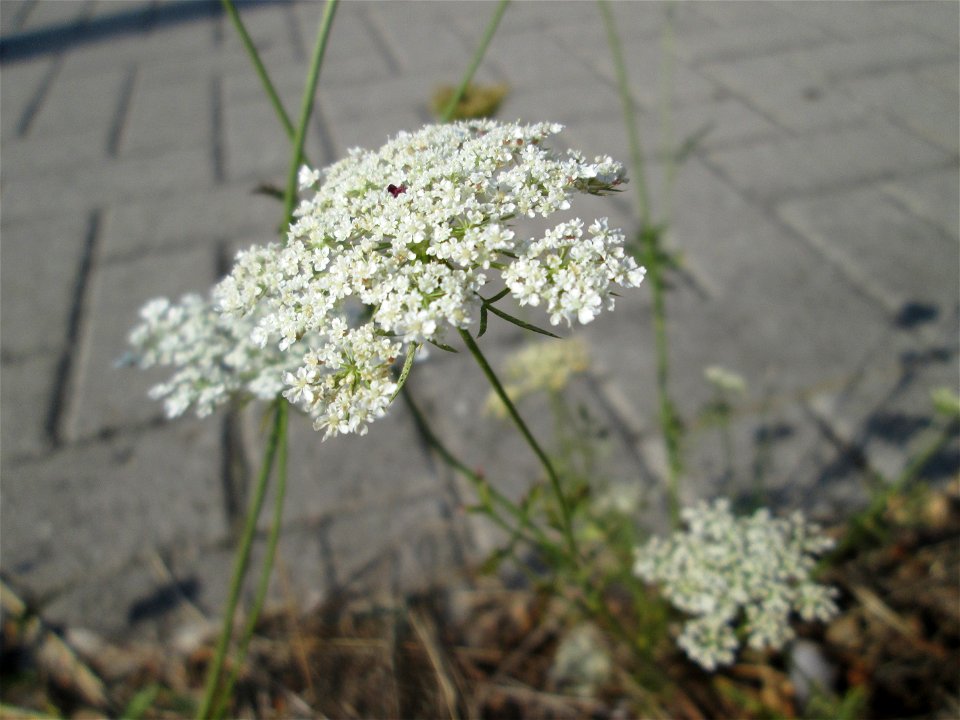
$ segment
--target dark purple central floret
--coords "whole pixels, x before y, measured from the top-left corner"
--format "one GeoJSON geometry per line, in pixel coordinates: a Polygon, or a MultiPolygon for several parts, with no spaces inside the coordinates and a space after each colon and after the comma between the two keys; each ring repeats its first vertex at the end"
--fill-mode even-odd
{"type": "Polygon", "coordinates": [[[387,186],[387,191],[395,198],[399,195],[405,193],[407,189],[404,184],[398,185],[391,184],[387,186]]]}

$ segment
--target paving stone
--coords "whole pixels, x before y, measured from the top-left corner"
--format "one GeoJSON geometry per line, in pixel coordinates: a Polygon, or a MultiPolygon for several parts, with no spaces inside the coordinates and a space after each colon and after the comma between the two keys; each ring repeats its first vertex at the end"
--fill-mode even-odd
{"type": "MultiPolygon", "coordinates": [[[[199,578],[194,575],[171,576],[160,552],[147,552],[144,557],[110,573],[93,573],[79,578],[44,606],[44,618],[49,624],[70,628],[74,633],[79,629],[91,631],[108,640],[123,641],[150,641],[164,643],[175,641],[187,628],[204,627],[210,637],[216,633],[214,622],[198,609],[207,605],[200,589],[210,578],[199,578]]],[[[224,551],[222,561],[229,567],[230,556],[224,551]]]]}
{"type": "Polygon", "coordinates": [[[817,47],[814,52],[799,52],[787,53],[782,56],[801,67],[808,67],[828,80],[843,79],[861,75],[878,74],[916,65],[943,62],[956,58],[957,52],[956,43],[938,43],[921,34],[908,31],[902,31],[892,36],[871,38],[817,47]]]}
{"type": "Polygon", "coordinates": [[[524,33],[512,33],[494,36],[489,48],[490,64],[498,68],[506,83],[520,91],[548,87],[553,87],[555,93],[560,88],[568,87],[568,92],[558,95],[558,102],[574,105],[584,105],[597,103],[596,89],[597,83],[596,72],[561,41],[534,29],[524,33]]]}
{"type": "MultiPolygon", "coordinates": [[[[442,6],[420,2],[413,2],[400,5],[388,3],[376,3],[365,6],[369,27],[380,40],[382,47],[380,51],[388,55],[401,73],[426,74],[431,77],[449,75],[445,82],[454,85],[459,83],[460,75],[468,66],[476,45],[476,40],[467,40],[450,24],[439,24],[433,21],[437,12],[442,10],[442,6]]],[[[488,13],[492,16],[494,6],[489,6],[488,13]]],[[[478,31],[483,25],[476,25],[478,31]]]]}
{"type": "Polygon", "coordinates": [[[0,320],[3,330],[0,346],[5,357],[19,357],[27,355],[59,353],[67,339],[76,286],[88,236],[91,231],[90,215],[72,215],[49,215],[41,220],[35,216],[32,221],[4,222],[2,227],[3,241],[0,250],[0,320]]]}
{"type": "MultiPolygon", "coordinates": [[[[622,15],[631,12],[640,12],[645,3],[619,3],[612,8],[620,39],[632,97],[645,109],[657,109],[662,98],[661,79],[668,68],[672,82],[670,93],[673,102],[678,106],[686,103],[707,102],[722,89],[700,72],[672,60],[665,67],[665,59],[669,58],[658,40],[625,42],[626,38],[642,35],[646,19],[622,15]]],[[[551,32],[571,54],[575,55],[615,90],[618,86],[605,29],[599,14],[596,23],[585,26],[575,26],[569,29],[557,28],[551,32]]]]}
{"type": "MultiPolygon", "coordinates": [[[[225,157],[225,176],[231,181],[263,181],[269,178],[284,178],[287,167],[290,161],[291,145],[276,117],[274,110],[263,98],[240,105],[229,103],[224,105],[223,120],[224,129],[223,142],[225,157]],[[272,132],[264,134],[264,128],[270,128],[272,132]]],[[[306,153],[315,163],[323,157],[314,159],[315,150],[311,147],[306,153]]]]}
{"type": "Polygon", "coordinates": [[[0,6],[0,32],[4,35],[10,34],[19,31],[22,27],[26,14],[30,9],[30,3],[23,1],[16,1],[4,3],[0,6]]]}
{"type": "Polygon", "coordinates": [[[811,22],[817,22],[828,32],[836,37],[850,40],[903,33],[905,28],[914,29],[921,33],[956,42],[956,34],[953,30],[957,23],[957,9],[953,3],[926,3],[919,5],[909,2],[893,2],[874,6],[846,4],[839,8],[823,5],[798,2],[781,3],[786,12],[811,22]]]}
{"type": "Polygon", "coordinates": [[[699,4],[695,8],[698,14],[708,18],[714,23],[721,27],[743,28],[747,31],[755,32],[777,24],[786,24],[788,16],[784,9],[791,3],[780,3],[772,4],[755,0],[739,3],[728,8],[714,5],[709,3],[699,4]]]}
{"type": "MultiPolygon", "coordinates": [[[[833,392],[821,393],[811,399],[810,407],[821,422],[831,427],[840,440],[862,454],[871,469],[879,474],[884,483],[895,482],[915,458],[927,449],[944,428],[944,423],[931,418],[932,404],[930,394],[933,389],[944,387],[956,388],[957,333],[954,328],[952,339],[944,345],[930,345],[915,333],[901,332],[892,337],[876,363],[860,376],[833,392]]],[[[922,474],[930,481],[947,480],[956,475],[959,458],[957,436],[953,438],[928,464],[922,474]]]]}
{"type": "MultiPolygon", "coordinates": [[[[398,557],[418,555],[414,549],[420,550],[419,564],[434,573],[453,566],[451,559],[460,547],[451,532],[448,519],[450,512],[443,497],[434,494],[398,496],[382,504],[370,504],[360,512],[339,514],[333,518],[328,533],[328,540],[334,560],[333,572],[338,586],[363,590],[385,590],[399,592],[411,589],[410,581],[416,579],[423,585],[425,572],[401,576],[402,564],[393,560],[398,557]],[[436,557],[430,562],[431,553],[436,557]]],[[[413,569],[408,561],[406,570],[413,569]]]]}
{"type": "MultiPolygon", "coordinates": [[[[746,23],[726,24],[697,33],[688,32],[680,34],[676,42],[676,52],[679,57],[695,66],[705,62],[728,61],[746,57],[755,58],[797,49],[811,49],[820,44],[830,42],[833,38],[815,25],[801,21],[785,22],[783,13],[777,13],[760,27],[746,23]]],[[[753,15],[759,6],[752,3],[749,14],[753,15]]],[[[729,9],[715,15],[725,18],[729,9]]]]}
{"type": "Polygon", "coordinates": [[[956,96],[960,87],[960,65],[955,62],[946,62],[939,64],[930,64],[913,70],[913,74],[922,81],[935,86],[952,97],[956,96]]]}
{"type": "MultiPolygon", "coordinates": [[[[25,121],[37,108],[36,104],[46,84],[56,71],[57,59],[50,57],[43,57],[30,62],[12,63],[4,63],[2,71],[3,75],[3,82],[0,86],[0,102],[3,106],[4,110],[0,117],[1,138],[5,146],[20,135],[25,121]]],[[[101,132],[100,128],[95,128],[94,132],[101,132]]]]}
{"type": "Polygon", "coordinates": [[[52,394],[59,358],[56,353],[45,353],[9,362],[4,362],[0,368],[3,379],[0,389],[0,444],[3,450],[0,460],[4,476],[9,464],[24,456],[38,455],[47,450],[50,445],[47,429],[47,424],[53,398],[52,394]]]}
{"type": "Polygon", "coordinates": [[[214,110],[212,86],[216,79],[203,72],[186,75],[180,72],[171,72],[162,67],[156,70],[150,64],[138,68],[133,82],[125,121],[122,126],[120,147],[122,155],[130,152],[148,154],[177,147],[196,147],[201,154],[212,143],[214,128],[213,114],[214,110]]]}
{"type": "MultiPolygon", "coordinates": [[[[345,3],[338,6],[324,59],[321,82],[322,86],[339,86],[378,80],[396,73],[394,60],[371,24],[367,17],[368,9],[365,3],[345,3]]],[[[323,5],[316,3],[302,3],[293,8],[303,31],[304,42],[308,56],[314,46],[322,15],[323,5]]],[[[306,65],[304,60],[304,75],[306,65]]]]}
{"type": "Polygon", "coordinates": [[[189,148],[178,148],[154,155],[131,155],[125,158],[106,158],[40,174],[26,176],[5,188],[4,207],[4,218],[19,221],[51,213],[51,187],[56,187],[55,210],[58,214],[71,214],[81,216],[95,208],[152,198],[160,198],[168,194],[211,190],[214,184],[213,151],[202,152],[189,148]]]}
{"type": "Polygon", "coordinates": [[[863,277],[877,295],[888,298],[891,308],[901,308],[910,303],[928,306],[943,317],[960,297],[957,269],[960,265],[960,250],[955,240],[915,218],[893,203],[885,202],[880,191],[871,188],[780,204],[777,214],[824,252],[827,259],[863,277]]]}
{"type": "Polygon", "coordinates": [[[759,143],[747,147],[714,151],[708,154],[710,163],[715,166],[736,186],[749,195],[761,200],[771,200],[792,193],[829,192],[850,183],[886,179],[898,173],[906,173],[942,167],[950,161],[950,157],[878,118],[860,125],[777,142],[759,143]]]}
{"type": "Polygon", "coordinates": [[[863,78],[849,86],[849,94],[859,102],[883,112],[895,122],[909,129],[922,138],[937,145],[946,151],[957,154],[960,143],[960,115],[956,93],[933,93],[919,81],[915,73],[908,71],[886,73],[882,76],[863,78]]]}
{"type": "Polygon", "coordinates": [[[39,460],[21,463],[7,469],[4,475],[4,502],[1,509],[5,569],[14,581],[44,595],[58,592],[86,574],[96,575],[118,569],[147,549],[176,544],[188,545],[221,539],[225,530],[220,502],[218,437],[212,426],[188,419],[145,434],[117,437],[111,440],[64,449],[39,460]]]}
{"type": "Polygon", "coordinates": [[[43,29],[52,26],[68,26],[79,22],[88,15],[90,9],[88,5],[81,3],[38,2],[31,6],[20,31],[43,29]]]}
{"type": "Polygon", "coordinates": [[[428,122],[435,121],[427,112],[425,107],[411,103],[409,106],[391,108],[390,114],[391,118],[390,129],[385,128],[382,117],[368,113],[364,115],[340,119],[331,119],[327,121],[330,146],[337,157],[344,157],[349,149],[358,147],[375,150],[382,146],[388,139],[395,137],[400,130],[415,131],[428,122]]]}
{"type": "Polygon", "coordinates": [[[724,85],[732,93],[756,111],[778,125],[794,132],[803,133],[840,126],[858,126],[871,117],[870,109],[855,101],[816,72],[797,68],[781,55],[760,57],[748,57],[733,61],[703,64],[700,68],[704,74],[724,85]]]}
{"type": "Polygon", "coordinates": [[[956,240],[960,229],[960,208],[956,199],[960,196],[960,174],[955,168],[943,171],[902,177],[883,186],[883,191],[901,203],[908,211],[925,220],[934,224],[956,240]]]}
{"type": "Polygon", "coordinates": [[[139,308],[153,298],[164,296],[175,300],[189,292],[206,292],[215,276],[214,259],[209,250],[200,249],[102,265],[92,273],[86,309],[87,323],[73,366],[75,394],[69,401],[64,434],[71,440],[94,437],[103,432],[117,430],[146,423],[162,414],[161,404],[146,397],[147,389],[169,376],[169,368],[157,368],[147,372],[136,369],[117,367],[117,361],[128,350],[127,336],[137,321],[139,308]],[[114,392],[119,383],[125,392],[114,392]]]}
{"type": "MultiPolygon", "coordinates": [[[[320,517],[359,512],[370,503],[385,502],[392,496],[402,497],[405,493],[439,491],[442,487],[408,413],[399,400],[386,416],[371,424],[366,436],[344,435],[324,439],[324,433],[313,430],[311,420],[297,411],[292,412],[289,421],[289,451],[285,517],[292,523],[312,520],[320,517]]],[[[272,426],[270,409],[257,404],[243,412],[243,439],[250,472],[250,494],[261,466],[264,450],[272,426]]],[[[272,490],[266,504],[272,508],[274,497],[272,490]]],[[[261,523],[269,526],[269,516],[265,514],[261,523]]]]}
{"type": "Polygon", "coordinates": [[[29,167],[31,175],[51,175],[85,167],[102,161],[108,150],[111,133],[102,127],[80,126],[60,134],[58,143],[51,143],[49,137],[31,136],[4,141],[4,159],[14,171],[4,178],[5,185],[14,186],[27,177],[18,172],[17,168],[29,167]]]}
{"type": "MultiPolygon", "coordinates": [[[[269,242],[276,237],[275,229],[283,208],[276,199],[255,191],[255,185],[248,180],[201,192],[175,192],[156,197],[145,197],[113,207],[105,214],[104,233],[100,247],[101,257],[106,260],[130,260],[145,255],[160,254],[202,247],[214,253],[222,242],[234,242],[238,248],[269,242]]],[[[209,283],[194,289],[203,290],[209,283]]]]}
{"type": "Polygon", "coordinates": [[[78,75],[69,63],[65,62],[55,77],[50,92],[40,107],[30,126],[30,136],[41,138],[67,133],[79,126],[92,126],[107,129],[113,125],[125,76],[123,68],[116,68],[94,75],[78,75]]]}

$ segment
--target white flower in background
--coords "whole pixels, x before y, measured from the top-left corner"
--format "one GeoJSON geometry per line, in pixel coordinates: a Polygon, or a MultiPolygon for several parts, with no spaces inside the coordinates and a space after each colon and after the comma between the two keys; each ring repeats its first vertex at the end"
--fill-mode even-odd
{"type": "MultiPolygon", "coordinates": [[[[565,388],[574,374],[585,372],[590,366],[589,354],[585,344],[579,337],[565,340],[550,340],[527,344],[508,357],[505,368],[503,386],[509,398],[515,402],[528,395],[541,391],[556,393],[565,388]]],[[[485,410],[501,418],[507,417],[506,408],[495,392],[491,391],[485,402],[485,410]]]]}
{"type": "Polygon", "coordinates": [[[704,376],[706,380],[719,390],[736,394],[742,393],[746,391],[746,382],[741,375],[719,366],[709,366],[704,371],[704,376]]]}
{"type": "Polygon", "coordinates": [[[719,500],[712,504],[703,503],[682,512],[688,529],[665,539],[655,538],[636,550],[635,574],[648,582],[658,584],[666,598],[678,609],[694,617],[686,622],[677,643],[689,657],[709,671],[733,662],[739,645],[738,632],[742,633],[750,647],[780,649],[794,634],[789,621],[793,612],[806,621],[830,619],[837,611],[834,589],[814,583],[811,576],[816,556],[831,548],[834,543],[796,512],[789,519],[773,519],[765,508],[748,517],[737,518],[731,513],[728,500],[719,500]]]}
{"type": "MultiPolygon", "coordinates": [[[[442,343],[448,331],[467,328],[474,322],[484,301],[479,293],[498,277],[521,305],[544,305],[552,324],[591,321],[604,307],[613,308],[613,285],[636,287],[645,273],[623,250],[624,235],[600,218],[586,228],[579,218],[561,222],[539,239],[518,237],[509,224],[517,217],[544,217],[570,208],[574,193],[605,194],[625,181],[622,166],[605,156],[589,161],[576,152],[556,153],[546,148],[546,140],[562,128],[553,124],[520,125],[483,120],[425,127],[414,133],[402,133],[376,151],[351,150],[348,157],[321,171],[305,167],[299,172],[300,191],[308,194],[297,209],[285,241],[239,252],[232,273],[214,289],[214,303],[227,319],[211,323],[221,334],[244,333],[241,345],[261,348],[272,373],[279,368],[285,397],[303,408],[326,433],[365,432],[366,424],[383,414],[398,388],[391,373],[394,361],[425,342],[442,343]]],[[[216,349],[173,353],[170,360],[190,377],[184,388],[202,385],[206,372],[215,398],[245,386],[246,380],[224,378],[235,366],[223,368],[206,356],[225,355],[219,344],[216,349]]],[[[209,407],[176,382],[165,395],[177,410],[185,403],[209,407]]],[[[218,333],[206,333],[221,343],[218,333]]]]}

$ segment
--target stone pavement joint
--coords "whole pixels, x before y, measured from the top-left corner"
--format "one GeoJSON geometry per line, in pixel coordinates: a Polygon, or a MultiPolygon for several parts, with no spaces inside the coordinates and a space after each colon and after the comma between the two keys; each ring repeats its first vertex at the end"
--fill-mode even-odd
{"type": "Polygon", "coordinates": [[[65,409],[70,401],[69,393],[71,380],[73,376],[72,367],[83,325],[87,288],[92,270],[101,226],[101,212],[95,208],[88,216],[83,248],[77,273],[67,326],[67,334],[64,348],[61,354],[53,384],[53,391],[46,426],[46,433],[54,448],[62,444],[63,438],[62,426],[65,409]]]}
{"type": "MultiPolygon", "coordinates": [[[[683,499],[753,493],[760,481],[774,509],[801,507],[828,521],[864,504],[863,473],[895,477],[922,446],[931,423],[930,388],[957,385],[960,315],[960,170],[960,53],[958,3],[643,3],[613,4],[639,117],[653,208],[670,219],[668,241],[684,258],[667,296],[672,392],[689,429],[683,499]],[[731,422],[735,454],[730,468],[700,413],[713,396],[702,370],[715,363],[741,373],[750,386],[731,422]],[[663,147],[699,136],[667,196],[663,147]],[[660,72],[672,67],[672,126],[662,133],[660,72]],[[669,14],[673,41],[661,42],[669,14]]],[[[284,184],[290,145],[219,2],[1,1],[0,6],[0,256],[0,573],[19,590],[43,601],[46,619],[118,636],[168,639],[219,612],[230,573],[232,545],[263,450],[262,406],[167,422],[145,391],[166,374],[115,368],[140,305],[153,297],[203,291],[229,270],[236,250],[276,238],[280,205],[259,190],[284,184]]],[[[454,576],[502,540],[494,527],[464,513],[472,488],[430,453],[402,405],[371,426],[369,435],[322,441],[303,418],[292,419],[286,520],[273,599],[311,604],[335,593],[395,593],[454,576]]],[[[437,86],[457,84],[493,10],[490,2],[341,3],[322,72],[306,150],[318,167],[432,120],[429,100],[437,86]]],[[[561,141],[590,154],[629,158],[613,67],[599,13],[593,2],[511,3],[476,81],[510,84],[500,117],[566,124],[561,141]]],[[[650,291],[642,287],[619,298],[616,310],[575,331],[591,348],[591,372],[571,383],[570,396],[604,438],[594,490],[639,489],[657,529],[666,461],[657,425],[650,291]]],[[[479,412],[489,391],[469,357],[436,352],[411,375],[410,386],[444,444],[511,498],[520,498],[540,473],[536,460],[510,427],[479,412]]],[[[242,2],[241,13],[287,109],[295,112],[322,3],[242,2]]],[[[585,199],[583,217],[609,215],[611,225],[637,230],[632,188],[616,198],[585,199]]],[[[491,321],[484,348],[497,367],[529,338],[514,326],[491,321]]],[[[521,408],[548,448],[556,446],[548,405],[534,397],[521,408]]],[[[957,476],[957,438],[927,469],[930,483],[957,476]]],[[[265,515],[254,549],[254,564],[264,551],[265,515]]]]}

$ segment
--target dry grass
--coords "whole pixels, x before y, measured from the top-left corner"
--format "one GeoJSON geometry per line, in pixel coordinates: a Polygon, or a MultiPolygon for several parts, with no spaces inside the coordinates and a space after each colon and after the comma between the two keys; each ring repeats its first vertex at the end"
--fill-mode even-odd
{"type": "MultiPolygon", "coordinates": [[[[335,601],[301,617],[283,611],[262,621],[237,688],[229,716],[257,718],[305,717],[372,718],[627,718],[795,717],[803,715],[783,656],[745,653],[737,665],[714,675],[704,674],[670,648],[663,648],[658,660],[667,682],[654,686],[636,681],[643,673],[627,650],[610,639],[601,640],[614,669],[586,695],[573,695],[552,670],[557,649],[578,620],[566,603],[531,590],[509,590],[495,579],[485,578],[457,587],[440,587],[390,603],[335,601]]],[[[889,504],[886,521],[891,532],[886,542],[871,548],[861,547],[836,560],[824,579],[842,588],[842,614],[827,627],[801,627],[800,634],[814,642],[836,670],[832,696],[818,695],[806,709],[807,716],[912,717],[955,717],[960,669],[960,499],[955,492],[930,495],[919,509],[907,510],[899,498],[889,504]]],[[[183,655],[162,647],[99,645],[96,652],[82,655],[51,630],[4,586],[2,671],[3,717],[29,717],[29,710],[46,716],[179,718],[191,714],[211,652],[209,643],[183,655]]]]}

